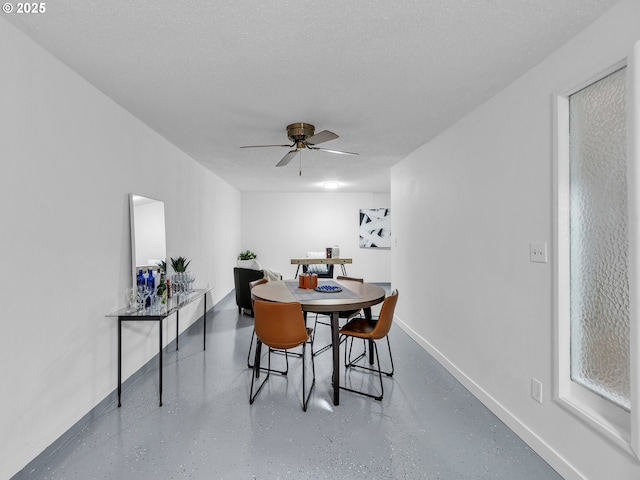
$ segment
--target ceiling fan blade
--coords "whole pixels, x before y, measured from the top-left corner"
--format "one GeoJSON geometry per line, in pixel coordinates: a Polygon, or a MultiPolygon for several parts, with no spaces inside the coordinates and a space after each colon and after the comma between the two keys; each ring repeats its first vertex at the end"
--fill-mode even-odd
{"type": "Polygon", "coordinates": [[[253,148],[272,147],[289,147],[289,148],[295,145],[296,144],[293,144],[289,145],[258,145],[242,146],[239,148],[253,148]]]}
{"type": "Polygon", "coordinates": [[[306,144],[314,145],[328,141],[338,138],[338,135],[328,130],[324,130],[306,139],[306,144]]]}
{"type": "Polygon", "coordinates": [[[276,165],[276,167],[280,167],[285,166],[296,156],[299,151],[298,149],[288,152],[276,165]]]}
{"type": "Polygon", "coordinates": [[[318,150],[327,152],[332,153],[346,155],[358,156],[359,154],[358,153],[348,152],[336,150],[329,149],[316,147],[308,147],[309,149],[314,150],[318,150]]]}

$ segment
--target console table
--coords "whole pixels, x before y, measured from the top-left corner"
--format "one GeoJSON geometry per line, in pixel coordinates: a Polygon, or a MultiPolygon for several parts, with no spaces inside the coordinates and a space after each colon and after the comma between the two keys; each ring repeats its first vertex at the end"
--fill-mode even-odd
{"type": "Polygon", "coordinates": [[[118,407],[121,407],[122,379],[122,323],[126,321],[154,321],[159,323],[159,405],[162,406],[163,364],[163,330],[162,326],[164,319],[175,313],[176,315],[176,351],[179,347],[179,311],[186,306],[203,297],[204,299],[204,310],[203,317],[204,321],[203,338],[203,349],[206,349],[206,331],[207,295],[213,288],[207,288],[203,289],[195,289],[191,292],[186,294],[176,294],[158,307],[138,310],[131,308],[125,308],[111,313],[105,316],[118,319],[118,407]]]}
{"type": "Polygon", "coordinates": [[[301,259],[291,259],[291,264],[297,264],[296,274],[295,274],[294,278],[297,278],[300,267],[300,265],[308,265],[313,264],[340,265],[342,269],[343,275],[347,275],[346,271],[345,264],[352,264],[352,258],[303,258],[301,259]]]}

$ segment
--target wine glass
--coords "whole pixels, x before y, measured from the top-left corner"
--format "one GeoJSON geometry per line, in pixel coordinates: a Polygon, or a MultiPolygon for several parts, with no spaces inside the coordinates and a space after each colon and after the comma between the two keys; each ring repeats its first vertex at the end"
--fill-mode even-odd
{"type": "Polygon", "coordinates": [[[183,292],[184,288],[183,279],[183,273],[180,272],[176,273],[172,276],[172,282],[175,288],[175,293],[177,294],[178,298],[178,303],[180,300],[180,296],[183,292]]]}
{"type": "Polygon", "coordinates": [[[127,306],[130,310],[137,310],[139,306],[138,299],[138,293],[136,287],[131,287],[126,290],[125,294],[125,298],[127,306]]]}
{"type": "Polygon", "coordinates": [[[145,292],[147,288],[145,283],[138,285],[136,290],[137,296],[137,300],[138,310],[143,310],[145,307],[146,299],[145,292]]]}
{"type": "Polygon", "coordinates": [[[160,310],[161,306],[160,298],[158,296],[155,289],[150,289],[149,302],[149,308],[151,312],[156,313],[160,310]]]}
{"type": "Polygon", "coordinates": [[[195,273],[191,271],[187,273],[188,291],[189,293],[193,292],[193,284],[195,280],[195,273]]]}
{"type": "Polygon", "coordinates": [[[143,300],[142,304],[144,309],[145,308],[149,308],[151,305],[152,301],[152,297],[155,296],[155,288],[149,285],[145,284],[145,285],[141,286],[141,292],[143,300]]]}

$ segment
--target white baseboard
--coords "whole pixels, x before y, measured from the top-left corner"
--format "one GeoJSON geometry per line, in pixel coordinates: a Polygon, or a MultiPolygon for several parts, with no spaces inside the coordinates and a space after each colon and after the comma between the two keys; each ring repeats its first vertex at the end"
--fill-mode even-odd
{"type": "Polygon", "coordinates": [[[563,457],[540,437],[523,423],[506,408],[462,371],[436,348],[396,316],[393,321],[406,333],[431,355],[453,376],[492,412],[566,480],[586,480],[583,475],[563,457]]]}

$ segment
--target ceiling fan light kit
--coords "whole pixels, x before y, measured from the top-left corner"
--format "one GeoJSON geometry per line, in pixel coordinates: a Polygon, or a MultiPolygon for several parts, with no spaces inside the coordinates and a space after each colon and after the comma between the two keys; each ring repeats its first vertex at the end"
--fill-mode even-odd
{"type": "Polygon", "coordinates": [[[324,152],[348,155],[358,155],[357,153],[347,152],[316,147],[315,145],[338,138],[338,135],[328,130],[324,130],[315,135],[315,126],[308,123],[299,122],[290,124],[286,128],[288,138],[294,143],[287,145],[257,145],[243,146],[239,148],[283,147],[291,148],[296,147],[288,152],[275,166],[280,167],[287,165],[300,151],[304,149],[326,151],[324,152]]]}

